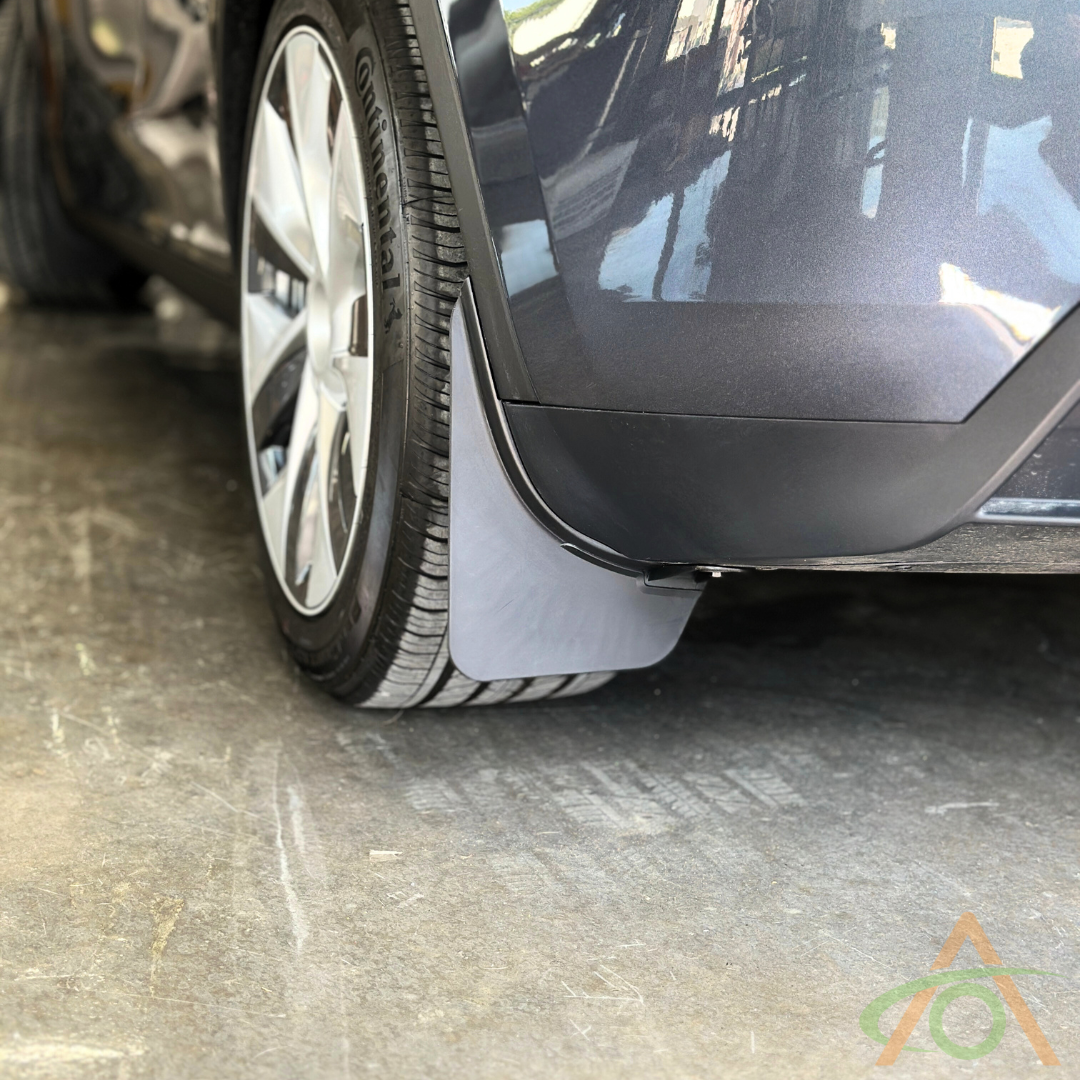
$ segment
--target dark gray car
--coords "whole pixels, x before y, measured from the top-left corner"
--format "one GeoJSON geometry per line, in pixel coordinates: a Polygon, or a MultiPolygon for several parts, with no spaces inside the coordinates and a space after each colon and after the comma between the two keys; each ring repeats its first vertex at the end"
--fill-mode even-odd
{"type": "Polygon", "coordinates": [[[590,690],[617,669],[652,663],[673,646],[707,578],[754,567],[1076,570],[1080,515],[1080,316],[1080,5],[1074,0],[967,0],[921,4],[816,0],[420,0],[0,0],[0,272],[39,302],[124,304],[154,271],[241,328],[247,440],[271,607],[299,665],[330,692],[357,705],[392,707],[533,700],[590,690]]]}

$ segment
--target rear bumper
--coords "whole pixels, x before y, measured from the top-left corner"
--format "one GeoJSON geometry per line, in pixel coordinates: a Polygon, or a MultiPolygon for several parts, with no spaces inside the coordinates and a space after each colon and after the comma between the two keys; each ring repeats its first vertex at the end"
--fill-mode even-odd
{"type": "Polygon", "coordinates": [[[976,517],[980,508],[1041,442],[1080,397],[1080,319],[1075,314],[1063,322],[1007,380],[962,424],[937,424],[781,420],[602,411],[506,403],[506,417],[524,469],[550,509],[569,526],[632,559],[653,563],[756,564],[898,552],[928,543],[976,517]]]}

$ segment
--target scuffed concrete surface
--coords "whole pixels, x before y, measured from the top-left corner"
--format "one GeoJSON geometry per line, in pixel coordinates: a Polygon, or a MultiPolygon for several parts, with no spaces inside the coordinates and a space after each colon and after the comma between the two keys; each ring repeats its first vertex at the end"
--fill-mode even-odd
{"type": "MultiPolygon", "coordinates": [[[[347,710],[308,687],[287,662],[266,608],[255,562],[229,338],[210,323],[11,312],[0,315],[0,1000],[0,1076],[88,1078],[366,1077],[851,1077],[871,1075],[880,1048],[859,1031],[862,1008],[895,985],[925,975],[959,914],[974,910],[1005,963],[1061,973],[1016,980],[1067,1072],[1080,1062],[1078,981],[1080,588],[1070,579],[762,575],[721,582],[707,597],[686,641],[660,668],[623,676],[595,696],[543,706],[395,715],[347,710]]],[[[1037,1058],[1013,1019],[999,1048],[978,1063],[907,1053],[892,1071],[900,1077],[1033,1076],[1037,1058]]],[[[967,999],[950,1007],[946,1030],[959,1042],[976,1043],[988,1027],[986,1008],[967,999]]],[[[911,1044],[932,1047],[924,1016],[911,1044]]],[[[890,1031],[906,1002],[885,1014],[890,1031]]],[[[962,966],[980,965],[969,943],[962,966]]]]}

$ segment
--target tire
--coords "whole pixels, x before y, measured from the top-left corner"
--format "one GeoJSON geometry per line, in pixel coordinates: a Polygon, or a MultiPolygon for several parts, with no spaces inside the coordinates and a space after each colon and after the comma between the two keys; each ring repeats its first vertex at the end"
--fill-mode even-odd
{"type": "Polygon", "coordinates": [[[357,706],[395,709],[523,702],[584,693],[610,680],[608,673],[476,683],[455,669],[448,652],[449,320],[467,271],[450,185],[409,7],[394,0],[278,0],[271,11],[256,69],[241,178],[243,341],[248,442],[259,517],[261,557],[274,616],[298,666],[330,694],[357,706]],[[321,176],[334,212],[323,215],[321,176]],[[282,177],[293,177],[289,193],[281,194],[282,177]],[[343,136],[350,124],[356,145],[343,136]]]}
{"type": "Polygon", "coordinates": [[[26,33],[18,0],[4,0],[0,5],[0,277],[24,291],[32,302],[50,304],[99,305],[130,304],[146,277],[76,230],[64,213],[43,136],[43,96],[35,52],[26,33]]]}

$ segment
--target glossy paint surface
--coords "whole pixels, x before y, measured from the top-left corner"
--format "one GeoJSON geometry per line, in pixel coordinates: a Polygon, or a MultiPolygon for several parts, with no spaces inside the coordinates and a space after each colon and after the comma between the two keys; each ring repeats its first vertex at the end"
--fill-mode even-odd
{"type": "Polygon", "coordinates": [[[130,232],[217,278],[233,273],[223,211],[218,150],[217,97],[214,85],[209,0],[46,0],[40,6],[43,25],[48,34],[59,125],[59,148],[67,199],[83,213],[130,232]]]}
{"type": "Polygon", "coordinates": [[[1060,1],[904,5],[813,0],[546,0],[501,12],[486,0],[454,0],[446,10],[486,203],[525,360],[541,402],[571,406],[739,416],[957,422],[964,419],[1073,305],[1080,296],[1080,14],[1060,1]]]}

